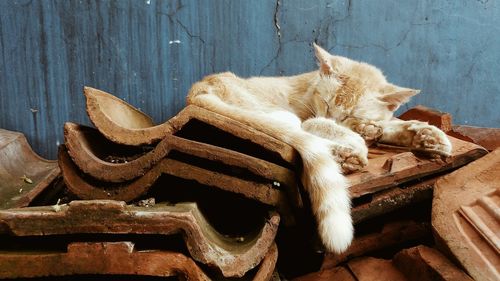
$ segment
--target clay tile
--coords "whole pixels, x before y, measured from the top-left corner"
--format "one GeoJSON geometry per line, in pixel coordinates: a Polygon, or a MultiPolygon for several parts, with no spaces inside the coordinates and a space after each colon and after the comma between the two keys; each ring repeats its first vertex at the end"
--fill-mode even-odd
{"type": "Polygon", "coordinates": [[[451,156],[441,161],[437,161],[426,157],[420,157],[416,154],[405,151],[401,148],[391,147],[381,145],[381,148],[374,148],[370,149],[369,160],[368,165],[361,171],[347,176],[351,184],[350,189],[352,198],[357,198],[364,195],[370,194],[419,178],[459,167],[485,155],[488,152],[482,147],[472,143],[449,137],[453,147],[451,156]]]}
{"type": "Polygon", "coordinates": [[[458,281],[473,281],[470,277],[452,263],[443,255],[435,249],[421,245],[409,249],[405,249],[394,256],[393,261],[397,268],[409,279],[414,281],[427,280],[458,281]]]}
{"type": "MultiPolygon", "coordinates": [[[[0,278],[29,278],[47,276],[62,276],[87,274],[96,275],[133,275],[167,277],[172,276],[181,276],[188,280],[198,281],[219,280],[223,281],[227,278],[211,278],[210,274],[205,273],[192,259],[180,253],[161,250],[135,251],[133,242],[73,242],[68,245],[67,252],[39,252],[35,253],[15,252],[1,252],[0,257],[0,278]]],[[[277,247],[273,244],[253,276],[244,276],[245,280],[262,281],[269,281],[275,268],[277,257],[277,247]]]]}
{"type": "Polygon", "coordinates": [[[422,223],[411,221],[396,221],[394,222],[386,223],[380,231],[363,235],[354,239],[350,247],[343,254],[327,254],[323,262],[322,267],[323,270],[333,268],[339,264],[349,259],[362,256],[370,252],[400,245],[406,242],[418,240],[430,235],[431,231],[429,223],[422,223]]]}
{"type": "Polygon", "coordinates": [[[498,214],[500,202],[500,148],[480,159],[441,178],[435,184],[432,212],[432,225],[435,231],[437,243],[443,252],[452,254],[475,280],[500,280],[500,237],[500,220],[498,214]]]}
{"type": "Polygon", "coordinates": [[[221,164],[241,169],[249,170],[252,174],[274,182],[278,182],[290,187],[296,186],[295,175],[291,170],[263,160],[234,151],[223,148],[178,137],[174,135],[167,136],[150,151],[141,154],[141,150],[136,149],[135,155],[131,155],[130,151],[134,151],[134,147],[124,146],[107,141],[97,130],[72,123],[65,123],[65,144],[71,157],[77,166],[84,172],[99,180],[110,182],[121,182],[133,179],[142,175],[163,158],[168,157],[170,152],[174,151],[212,161],[214,165],[221,164]],[[113,163],[102,158],[113,153],[118,157],[129,155],[127,159],[118,163],[113,163]]]}
{"type": "Polygon", "coordinates": [[[57,178],[60,174],[57,162],[44,159],[34,153],[23,134],[2,129],[0,131],[0,209],[26,206],[39,194],[57,178]]]}
{"type": "MultiPolygon", "coordinates": [[[[87,99],[87,112],[92,122],[104,136],[114,142],[127,145],[138,145],[151,144],[161,140],[167,135],[176,133],[182,130],[184,126],[189,125],[190,121],[194,121],[201,122],[205,128],[215,128],[244,141],[252,146],[267,150],[267,153],[261,153],[261,155],[271,155],[276,159],[284,163],[296,163],[298,156],[296,151],[290,146],[253,128],[221,115],[196,106],[189,105],[177,115],[165,123],[156,126],[152,123],[151,118],[124,101],[112,95],[96,89],[85,87],[84,92],[87,99]]],[[[234,150],[239,150],[236,146],[234,150]]],[[[249,152],[256,149],[252,148],[249,152]]],[[[202,142],[210,142],[210,140],[202,142]]]]}
{"type": "Polygon", "coordinates": [[[421,121],[426,122],[439,128],[445,132],[451,131],[452,127],[452,118],[451,114],[445,112],[441,112],[437,110],[425,107],[426,106],[418,105],[410,109],[402,114],[397,118],[404,120],[417,120],[421,121]]]}
{"type": "Polygon", "coordinates": [[[261,230],[248,235],[242,239],[227,237],[216,231],[204,217],[195,203],[181,203],[174,205],[157,204],[149,208],[127,206],[124,202],[105,200],[95,201],[73,201],[68,204],[42,207],[30,207],[0,211],[0,230],[16,236],[51,235],[93,233],[116,234],[150,234],[169,235],[182,232],[187,247],[192,257],[198,261],[220,270],[225,277],[240,277],[260,263],[273,244],[279,223],[279,215],[271,211],[261,230]]]}
{"type": "Polygon", "coordinates": [[[82,176],[78,168],[71,160],[63,145],[59,150],[59,164],[61,168],[64,180],[69,190],[80,198],[88,200],[95,199],[108,199],[121,200],[129,202],[137,198],[146,193],[162,174],[167,174],[189,180],[194,180],[204,185],[239,194],[251,199],[256,200],[268,205],[281,207],[285,212],[288,207],[286,197],[282,191],[275,188],[272,182],[256,182],[208,170],[176,160],[167,158],[162,160],[143,175],[129,182],[111,184],[106,182],[99,182],[94,180],[90,180],[82,176]]]}

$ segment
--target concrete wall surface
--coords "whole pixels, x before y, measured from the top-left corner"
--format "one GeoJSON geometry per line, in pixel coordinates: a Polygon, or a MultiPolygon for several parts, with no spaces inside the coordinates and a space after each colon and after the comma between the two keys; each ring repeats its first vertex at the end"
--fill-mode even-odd
{"type": "Polygon", "coordinates": [[[82,86],[87,85],[110,92],[138,107],[153,117],[156,122],[164,121],[178,112],[185,105],[185,96],[191,84],[206,75],[214,72],[231,71],[241,76],[272,75],[289,75],[316,69],[310,42],[315,41],[334,53],[373,64],[382,69],[392,83],[423,90],[409,105],[421,104],[452,113],[456,124],[463,124],[498,127],[500,122],[500,2],[491,0],[379,0],[324,0],[316,1],[294,0],[211,0],[137,0],[105,1],[85,0],[0,0],[0,127],[23,132],[38,153],[45,157],[55,158],[58,143],[63,143],[63,124],[67,121],[89,124],[86,114],[82,86]]]}

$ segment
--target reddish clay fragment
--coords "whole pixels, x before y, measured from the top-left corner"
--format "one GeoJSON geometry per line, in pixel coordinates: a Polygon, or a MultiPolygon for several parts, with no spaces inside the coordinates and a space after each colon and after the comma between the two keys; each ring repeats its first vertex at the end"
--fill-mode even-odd
{"type": "Polygon", "coordinates": [[[499,147],[500,147],[500,128],[488,128],[468,126],[457,125],[452,127],[452,131],[449,131],[448,134],[454,137],[480,145],[487,149],[488,151],[492,151],[499,147]]]}
{"type": "Polygon", "coordinates": [[[124,101],[108,93],[89,87],[85,87],[84,92],[87,99],[87,112],[92,122],[106,138],[117,143],[134,146],[154,143],[164,138],[169,134],[173,134],[179,131],[191,120],[196,120],[215,127],[232,135],[241,139],[249,141],[278,156],[287,163],[296,163],[298,156],[297,152],[290,146],[253,128],[221,115],[196,106],[189,105],[177,115],[171,119],[164,123],[156,126],[152,123],[151,118],[124,101]]]}
{"type": "Polygon", "coordinates": [[[219,269],[225,277],[240,277],[260,263],[274,242],[279,222],[279,215],[274,212],[269,212],[269,217],[261,230],[241,239],[226,237],[215,230],[204,217],[195,203],[182,203],[174,205],[157,204],[153,207],[145,208],[128,206],[123,202],[107,200],[95,200],[93,201],[73,201],[68,204],[42,207],[30,207],[0,211],[0,233],[23,236],[96,233],[111,234],[150,234],[171,235],[177,233],[182,233],[188,249],[191,255],[195,260],[219,269]]]}
{"type": "Polygon", "coordinates": [[[25,207],[61,174],[56,161],[52,161],[44,159],[34,153],[23,134],[2,129],[0,129],[0,209],[4,209],[18,207],[25,207]]]}
{"type": "Polygon", "coordinates": [[[413,248],[403,250],[394,256],[393,261],[397,268],[404,273],[407,278],[412,281],[429,280],[452,281],[470,281],[474,280],[471,278],[461,270],[454,265],[438,251],[434,249],[421,245],[413,248]]]}
{"type": "MultiPolygon", "coordinates": [[[[48,276],[65,276],[89,274],[96,275],[136,275],[165,277],[170,276],[181,276],[188,280],[198,281],[219,280],[227,280],[223,278],[212,279],[191,259],[180,253],[159,250],[135,251],[133,242],[75,242],[69,244],[65,253],[51,252],[36,252],[31,253],[21,252],[1,252],[0,257],[0,278],[30,278],[48,276]]],[[[277,258],[277,249],[274,243],[260,265],[256,274],[244,280],[263,281],[269,281],[275,267],[277,258]]]]}
{"type": "Polygon", "coordinates": [[[500,219],[498,211],[500,207],[500,148],[480,159],[438,180],[435,185],[432,212],[432,225],[434,229],[437,243],[445,253],[451,253],[462,265],[469,274],[476,280],[500,280],[500,219]]]}
{"type": "Polygon", "coordinates": [[[405,152],[400,149],[394,149],[386,148],[382,149],[376,148],[370,149],[369,162],[367,166],[361,171],[347,176],[351,183],[350,189],[352,198],[356,198],[367,194],[371,194],[400,184],[414,179],[459,167],[476,159],[488,153],[485,149],[475,144],[449,137],[453,147],[452,155],[443,161],[424,157],[417,156],[410,152],[405,152]]]}
{"type": "Polygon", "coordinates": [[[430,202],[432,199],[432,191],[434,184],[438,178],[433,178],[420,182],[419,182],[409,186],[402,187],[398,186],[384,190],[369,196],[373,196],[369,202],[353,206],[351,213],[353,221],[356,224],[368,219],[391,212],[400,208],[427,200],[430,202]]]}
{"type": "Polygon", "coordinates": [[[390,280],[405,281],[409,280],[395,267],[391,260],[379,259],[371,257],[363,257],[361,258],[355,259],[348,262],[348,266],[355,276],[356,280],[363,281],[371,281],[390,280]]]}
{"type": "Polygon", "coordinates": [[[452,127],[452,118],[451,114],[443,112],[420,105],[418,105],[401,114],[398,118],[404,120],[417,120],[421,121],[426,122],[439,128],[445,132],[451,131],[452,127]]]}
{"type": "Polygon", "coordinates": [[[327,254],[323,262],[322,268],[323,270],[332,268],[345,261],[354,257],[358,257],[370,252],[383,249],[383,248],[392,247],[406,242],[420,239],[431,233],[430,226],[429,224],[413,222],[414,221],[398,221],[386,224],[380,232],[376,233],[371,233],[360,237],[356,237],[347,251],[341,254],[327,254]]]}

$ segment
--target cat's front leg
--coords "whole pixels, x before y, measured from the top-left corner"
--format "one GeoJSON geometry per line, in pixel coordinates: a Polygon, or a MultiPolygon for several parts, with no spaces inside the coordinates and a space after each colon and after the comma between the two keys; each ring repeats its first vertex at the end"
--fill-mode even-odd
{"type": "Polygon", "coordinates": [[[367,160],[368,150],[363,139],[359,135],[344,127],[339,125],[333,120],[320,117],[309,119],[302,123],[302,129],[317,136],[327,139],[331,141],[331,151],[336,160],[341,166],[344,173],[348,173],[360,170],[367,165],[368,159],[367,160]]]}
{"type": "Polygon", "coordinates": [[[342,121],[343,125],[349,128],[360,135],[368,144],[370,144],[379,140],[383,133],[383,129],[382,126],[375,122],[370,120],[353,117],[349,117],[342,121]]]}
{"type": "Polygon", "coordinates": [[[409,147],[415,150],[425,151],[425,152],[447,156],[451,156],[452,147],[451,143],[445,133],[438,128],[425,122],[413,120],[408,121],[398,120],[391,120],[378,123],[383,127],[384,132],[379,142],[393,145],[409,147]]]}

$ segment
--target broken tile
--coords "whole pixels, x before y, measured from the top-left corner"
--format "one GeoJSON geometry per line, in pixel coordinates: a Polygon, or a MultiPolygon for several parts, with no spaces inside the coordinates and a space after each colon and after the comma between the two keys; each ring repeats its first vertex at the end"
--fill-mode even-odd
{"type": "Polygon", "coordinates": [[[423,181],[407,185],[406,184],[387,189],[367,196],[371,196],[369,202],[365,202],[360,204],[354,203],[351,213],[353,221],[356,224],[371,218],[385,214],[394,211],[403,207],[425,201],[432,201],[432,192],[434,184],[438,178],[436,177],[429,179],[423,181]]]}
{"type": "Polygon", "coordinates": [[[180,203],[175,205],[157,204],[148,208],[144,208],[128,205],[123,202],[108,200],[94,200],[92,201],[73,201],[68,204],[42,207],[30,207],[0,211],[0,233],[19,236],[55,235],[91,233],[118,234],[149,234],[170,235],[181,232],[191,256],[198,261],[220,270],[225,277],[240,277],[260,263],[274,242],[279,222],[279,215],[271,211],[261,230],[252,232],[242,239],[238,237],[228,237],[221,234],[214,229],[199,210],[195,203],[180,203]]]}
{"type": "Polygon", "coordinates": [[[452,125],[452,118],[451,114],[443,112],[420,105],[418,105],[401,114],[398,118],[404,120],[417,120],[421,121],[426,122],[439,128],[445,132],[451,131],[452,125]]]}
{"type": "Polygon", "coordinates": [[[399,245],[405,242],[421,239],[428,235],[431,233],[429,224],[410,221],[397,221],[385,224],[380,232],[372,233],[357,237],[353,241],[350,247],[343,254],[336,254],[330,253],[326,255],[321,269],[323,270],[330,269],[347,260],[355,257],[359,257],[370,252],[393,246],[399,245]]]}
{"type": "Polygon", "coordinates": [[[357,281],[370,281],[391,280],[404,281],[408,280],[393,264],[391,260],[387,260],[370,257],[363,257],[352,260],[348,262],[348,266],[355,276],[357,281]]]}
{"type": "Polygon", "coordinates": [[[56,161],[46,160],[34,153],[23,134],[16,132],[0,129],[0,209],[28,206],[31,201],[46,188],[61,174],[56,161]]]}
{"type": "MultiPolygon", "coordinates": [[[[133,242],[74,242],[67,245],[67,252],[9,252],[3,251],[0,255],[0,278],[29,278],[49,276],[66,276],[90,274],[95,275],[134,275],[166,277],[171,276],[183,277],[187,280],[199,281],[218,280],[227,280],[222,277],[213,278],[202,270],[192,259],[180,253],[162,250],[137,251],[133,242]]],[[[277,256],[277,249],[274,243],[257,269],[257,273],[252,276],[245,276],[240,280],[266,281],[270,280],[276,264],[277,256]]]]}
{"type": "Polygon", "coordinates": [[[486,154],[486,150],[478,145],[451,137],[449,137],[453,147],[452,155],[443,161],[421,157],[401,149],[391,148],[386,147],[382,149],[378,148],[374,148],[370,149],[368,165],[362,170],[347,176],[351,184],[350,189],[352,198],[356,198],[367,194],[371,194],[400,184],[412,180],[459,167],[476,159],[486,154]]]}
{"type": "Polygon", "coordinates": [[[220,130],[241,140],[237,146],[227,142],[223,142],[218,145],[261,158],[254,154],[263,156],[266,161],[270,157],[274,162],[289,163],[296,163],[298,156],[297,152],[290,146],[253,128],[221,115],[193,105],[188,106],[173,118],[162,124],[154,126],[150,117],[135,108],[122,100],[108,93],[85,86],[84,91],[87,101],[87,112],[92,122],[106,138],[114,142],[127,145],[138,145],[151,144],[159,141],[169,134],[177,134],[186,127],[192,126],[197,127],[197,135],[195,140],[204,139],[205,143],[211,143],[215,140],[208,135],[200,134],[200,125],[205,130],[220,130]]]}
{"type": "Polygon", "coordinates": [[[480,145],[487,149],[488,151],[492,151],[499,147],[500,147],[500,128],[489,128],[477,127],[469,126],[457,125],[453,126],[451,131],[447,132],[450,135],[454,137],[480,145]]]}
{"type": "Polygon", "coordinates": [[[480,159],[438,180],[435,184],[432,214],[432,223],[435,233],[436,242],[444,253],[452,254],[475,280],[500,280],[500,218],[498,214],[500,203],[500,148],[480,159]]]}
{"type": "Polygon", "coordinates": [[[452,263],[443,255],[438,251],[432,248],[421,245],[413,248],[403,250],[394,256],[393,261],[395,265],[408,279],[413,281],[430,280],[455,281],[473,281],[470,277],[452,263]]]}

